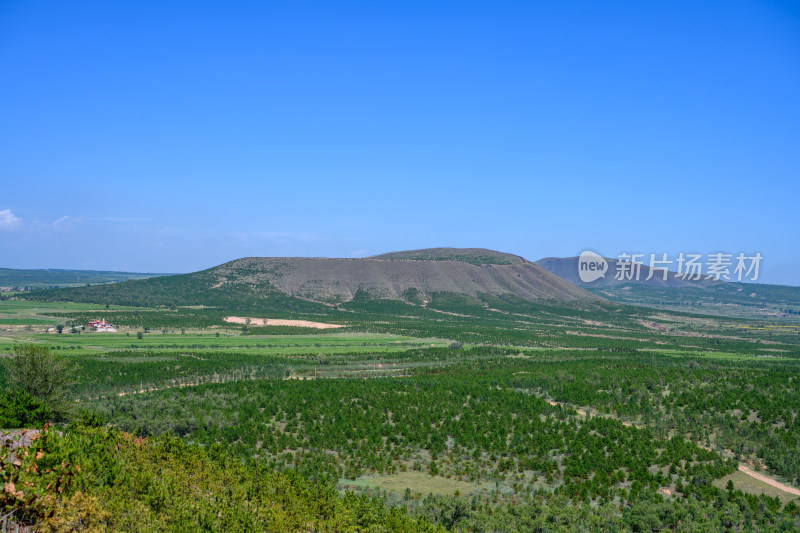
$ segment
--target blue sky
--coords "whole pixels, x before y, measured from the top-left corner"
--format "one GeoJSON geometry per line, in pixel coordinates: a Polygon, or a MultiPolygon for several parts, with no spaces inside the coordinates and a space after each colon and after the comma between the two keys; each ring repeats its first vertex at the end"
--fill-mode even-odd
{"type": "Polygon", "coordinates": [[[361,256],[394,250],[437,246],[488,247],[535,258],[574,255],[589,247],[611,257],[620,252],[761,252],[763,282],[800,284],[800,252],[797,231],[800,166],[800,6],[790,2],[69,2],[1,1],[0,14],[0,266],[15,268],[76,268],[186,273],[243,256],[361,256]]]}

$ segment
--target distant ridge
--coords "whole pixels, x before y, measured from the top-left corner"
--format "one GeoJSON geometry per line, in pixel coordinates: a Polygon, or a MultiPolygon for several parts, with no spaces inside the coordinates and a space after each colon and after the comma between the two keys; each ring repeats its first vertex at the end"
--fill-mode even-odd
{"type": "Polygon", "coordinates": [[[84,285],[88,283],[92,284],[121,282],[131,280],[170,275],[161,273],[142,273],[110,271],[56,269],[18,269],[0,268],[0,287],[52,288],[84,285]]]}
{"type": "Polygon", "coordinates": [[[684,312],[688,311],[712,315],[729,316],[744,318],[771,319],[776,317],[794,318],[800,315],[800,287],[708,279],[703,275],[700,280],[683,279],[673,271],[668,271],[664,280],[662,270],[655,271],[651,279],[646,279],[650,274],[650,268],[642,264],[639,280],[615,280],[617,260],[608,258],[608,272],[605,277],[588,283],[582,282],[578,276],[578,257],[556,258],[539,259],[536,264],[567,281],[617,303],[684,312]]]}
{"type": "Polygon", "coordinates": [[[605,258],[608,264],[608,268],[606,276],[588,283],[583,282],[579,276],[578,257],[569,257],[563,258],[549,257],[538,260],[534,263],[564,280],[576,285],[591,288],[599,288],[614,287],[627,284],[643,284],[651,286],[668,288],[693,287],[709,287],[725,283],[724,281],[708,280],[704,276],[699,280],[684,279],[679,277],[676,272],[668,271],[665,280],[663,270],[656,269],[650,278],[650,268],[644,264],[640,266],[640,272],[639,279],[619,280],[615,278],[618,260],[613,258],[605,258]]]}

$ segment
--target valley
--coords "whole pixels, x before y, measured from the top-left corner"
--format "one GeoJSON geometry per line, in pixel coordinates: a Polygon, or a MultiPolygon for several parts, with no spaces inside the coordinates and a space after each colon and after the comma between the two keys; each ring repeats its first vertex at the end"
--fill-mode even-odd
{"type": "MultiPolygon", "coordinates": [[[[173,437],[199,453],[219,454],[274,475],[298,475],[313,486],[332,490],[335,498],[357,495],[429,527],[469,531],[515,531],[529,523],[559,523],[562,530],[677,528],[755,527],[764,531],[797,524],[800,448],[800,321],[744,318],[633,306],[588,295],[580,300],[525,300],[516,293],[421,291],[403,298],[379,297],[381,290],[358,290],[349,301],[325,302],[325,284],[317,284],[319,301],[292,297],[254,274],[232,274],[225,266],[226,284],[214,289],[220,274],[205,273],[27,294],[0,301],[0,353],[21,345],[43,346],[74,365],[76,377],[69,387],[72,424],[62,439],[83,439],[99,431],[134,435],[149,447],[173,437]],[[115,326],[117,333],[94,332],[83,325],[101,317],[115,326]],[[228,287],[222,298],[213,292],[228,287]],[[152,305],[159,293],[164,303],[152,305]]],[[[156,524],[179,511],[177,502],[151,506],[148,494],[108,497],[102,484],[85,487],[108,505],[132,497],[147,523],[156,524]]],[[[428,258],[390,261],[452,263],[432,259],[428,258]]],[[[108,475],[96,464],[91,475],[108,475]]]]}

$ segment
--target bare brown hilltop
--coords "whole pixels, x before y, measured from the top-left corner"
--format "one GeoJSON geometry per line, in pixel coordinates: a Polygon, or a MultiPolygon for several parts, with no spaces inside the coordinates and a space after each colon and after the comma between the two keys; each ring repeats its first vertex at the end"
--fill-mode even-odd
{"type": "Polygon", "coordinates": [[[600,298],[566,281],[521,257],[485,249],[434,248],[404,252],[395,252],[363,259],[250,257],[229,262],[208,271],[212,282],[209,289],[218,288],[231,284],[255,284],[268,283],[288,296],[322,302],[343,302],[353,299],[359,291],[372,298],[411,299],[410,295],[425,297],[438,292],[456,293],[478,299],[483,295],[498,295],[511,294],[528,301],[554,301],[558,302],[599,301],[600,298]]]}

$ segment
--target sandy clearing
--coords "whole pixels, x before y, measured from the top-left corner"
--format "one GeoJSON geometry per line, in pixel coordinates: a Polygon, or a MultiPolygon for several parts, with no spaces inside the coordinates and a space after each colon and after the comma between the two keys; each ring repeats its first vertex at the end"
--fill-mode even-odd
{"type": "Polygon", "coordinates": [[[321,329],[328,329],[346,327],[345,325],[325,323],[315,322],[303,320],[273,319],[229,316],[224,318],[225,322],[240,324],[248,324],[254,326],[288,326],[303,327],[321,329]]]}
{"type": "MultiPolygon", "coordinates": [[[[588,418],[592,418],[596,416],[595,414],[589,413],[585,410],[581,408],[577,408],[566,404],[560,404],[569,408],[575,409],[578,414],[588,418]]],[[[628,421],[623,421],[612,415],[603,415],[599,415],[604,418],[611,418],[619,421],[625,426],[630,427],[634,424],[628,421]]],[[[547,401],[552,405],[560,405],[556,402],[547,401]]]]}
{"type": "Polygon", "coordinates": [[[800,489],[791,486],[777,481],[769,477],[752,470],[741,464],[737,467],[739,471],[753,478],[763,482],[771,486],[788,493],[796,496],[800,496],[800,489]]]}

